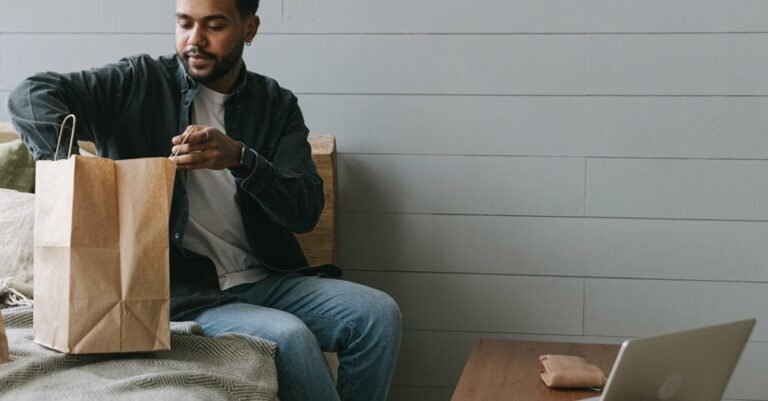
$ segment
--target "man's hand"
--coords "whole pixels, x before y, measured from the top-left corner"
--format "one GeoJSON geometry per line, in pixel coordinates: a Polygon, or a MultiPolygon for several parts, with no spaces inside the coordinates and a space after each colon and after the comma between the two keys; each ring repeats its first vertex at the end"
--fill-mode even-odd
{"type": "Polygon", "coordinates": [[[172,139],[173,146],[171,160],[175,161],[178,169],[200,169],[205,168],[218,170],[240,166],[242,146],[239,142],[233,140],[217,129],[213,127],[201,125],[190,125],[184,132],[172,139]],[[185,136],[189,137],[184,141],[185,136]]]}

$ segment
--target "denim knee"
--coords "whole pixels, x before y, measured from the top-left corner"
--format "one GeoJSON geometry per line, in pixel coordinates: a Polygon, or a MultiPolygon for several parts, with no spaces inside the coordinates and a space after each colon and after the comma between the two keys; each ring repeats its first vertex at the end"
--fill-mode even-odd
{"type": "Polygon", "coordinates": [[[362,312],[366,319],[371,332],[380,334],[389,333],[399,339],[402,326],[402,314],[398,304],[391,296],[381,291],[375,290],[366,303],[365,308],[362,312]]]}
{"type": "Polygon", "coordinates": [[[392,327],[400,328],[402,324],[402,313],[397,302],[388,294],[384,294],[381,301],[381,309],[382,309],[380,318],[387,321],[392,327]]]}
{"type": "MultiPolygon", "coordinates": [[[[305,348],[309,346],[315,348],[317,347],[318,340],[305,324],[299,318],[289,318],[287,319],[281,319],[278,324],[271,328],[270,333],[270,340],[278,343],[278,356],[281,350],[291,349],[304,352],[305,348]]],[[[274,324],[275,322],[269,322],[274,324]]]]}

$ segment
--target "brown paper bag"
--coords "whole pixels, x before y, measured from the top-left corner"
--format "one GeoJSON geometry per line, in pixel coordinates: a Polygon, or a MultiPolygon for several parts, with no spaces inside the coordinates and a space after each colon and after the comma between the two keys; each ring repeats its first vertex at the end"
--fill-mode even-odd
{"type": "Polygon", "coordinates": [[[9,346],[5,327],[3,318],[0,312],[0,363],[5,363],[10,361],[9,346]]]}
{"type": "Polygon", "coordinates": [[[44,346],[64,352],[76,354],[170,350],[169,299],[169,256],[168,223],[176,165],[166,158],[150,158],[115,161],[103,158],[74,156],[66,160],[37,162],[34,249],[34,292],[35,296],[33,327],[35,341],[44,346]]]}

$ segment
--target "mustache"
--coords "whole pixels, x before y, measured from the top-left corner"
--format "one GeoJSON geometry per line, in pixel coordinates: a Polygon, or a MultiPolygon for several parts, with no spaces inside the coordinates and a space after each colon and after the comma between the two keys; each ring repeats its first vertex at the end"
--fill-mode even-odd
{"type": "Polygon", "coordinates": [[[203,50],[196,46],[191,46],[186,49],[183,51],[184,56],[188,58],[194,55],[195,56],[200,56],[214,59],[215,55],[212,54],[203,50]]]}

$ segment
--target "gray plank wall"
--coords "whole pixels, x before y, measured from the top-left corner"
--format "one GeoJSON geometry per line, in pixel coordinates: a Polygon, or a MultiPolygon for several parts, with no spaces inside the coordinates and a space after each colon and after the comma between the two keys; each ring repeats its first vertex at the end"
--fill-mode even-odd
{"type": "MultiPolygon", "coordinates": [[[[337,0],[326,2],[262,0],[263,30],[245,57],[250,68],[274,77],[297,93],[312,131],[336,135],[339,143],[341,256],[349,278],[390,292],[401,304],[406,328],[391,400],[448,400],[474,339],[478,337],[607,342],[746,317],[760,320],[725,397],[735,400],[768,400],[768,385],[760,372],[768,371],[768,246],[768,134],[768,18],[768,4],[761,0],[582,0],[487,0],[472,2],[453,0],[337,0]]],[[[40,70],[68,71],[103,64],[133,53],[166,54],[173,50],[173,2],[148,0],[129,2],[0,0],[0,102],[23,77],[40,70]]]]}

